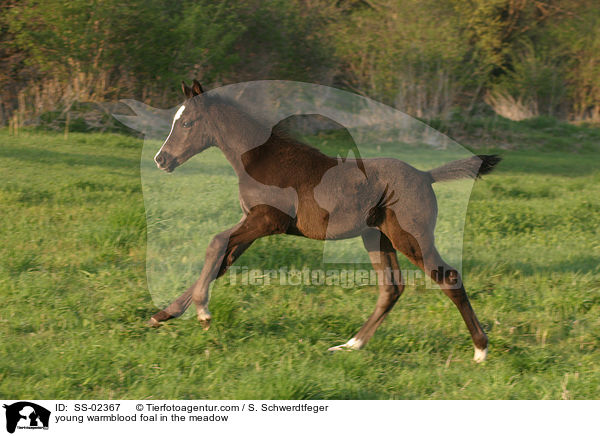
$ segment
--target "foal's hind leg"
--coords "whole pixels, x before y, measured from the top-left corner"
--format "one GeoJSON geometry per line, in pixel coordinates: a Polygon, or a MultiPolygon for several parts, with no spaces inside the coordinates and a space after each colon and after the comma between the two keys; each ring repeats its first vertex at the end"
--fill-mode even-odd
{"type": "Polygon", "coordinates": [[[449,297],[459,310],[464,321],[471,335],[475,346],[474,359],[478,363],[482,362],[487,358],[488,348],[488,339],[481,326],[470,303],[458,271],[444,261],[439,254],[436,248],[432,245],[423,258],[426,271],[432,279],[436,281],[446,295],[449,297]]]}
{"type": "Polygon", "coordinates": [[[488,339],[481,326],[471,306],[462,282],[461,277],[457,270],[449,265],[442,259],[435,246],[432,232],[426,232],[418,235],[418,239],[400,227],[393,214],[389,214],[382,226],[382,230],[391,240],[395,248],[404,254],[414,264],[420,268],[434,280],[457,307],[472,337],[475,348],[474,360],[479,363],[486,359],[488,348],[488,339]]]}
{"type": "Polygon", "coordinates": [[[223,275],[226,271],[256,239],[261,237],[284,232],[289,225],[290,217],[277,209],[266,205],[260,205],[251,209],[246,217],[234,227],[215,236],[207,248],[205,262],[199,279],[181,296],[165,309],[153,316],[150,323],[158,326],[160,322],[183,314],[192,301],[196,304],[197,318],[207,329],[210,325],[211,315],[208,309],[210,282],[223,275]]]}
{"type": "Polygon", "coordinates": [[[404,286],[401,279],[400,272],[395,250],[387,237],[377,229],[368,229],[362,236],[365,247],[368,251],[373,267],[378,274],[379,284],[379,296],[377,301],[375,310],[356,335],[345,344],[339,346],[331,347],[328,351],[336,351],[344,349],[359,349],[363,347],[373,335],[375,331],[383,321],[398,299],[403,292],[404,286]]]}
{"type": "Polygon", "coordinates": [[[424,257],[425,270],[457,307],[471,334],[475,348],[475,354],[472,359],[478,363],[482,362],[487,358],[488,346],[488,339],[482,328],[472,307],[462,282],[462,278],[456,269],[446,263],[442,258],[435,247],[433,245],[430,250],[424,257]]]}

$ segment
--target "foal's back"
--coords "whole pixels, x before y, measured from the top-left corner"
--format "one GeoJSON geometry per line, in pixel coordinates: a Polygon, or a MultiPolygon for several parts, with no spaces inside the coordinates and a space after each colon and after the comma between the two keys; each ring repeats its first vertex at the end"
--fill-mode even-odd
{"type": "Polygon", "coordinates": [[[392,208],[397,214],[404,215],[408,221],[412,221],[410,210],[419,211],[435,209],[435,203],[429,175],[399,160],[391,158],[375,158],[371,159],[353,158],[344,159],[327,156],[317,149],[278,132],[274,132],[264,144],[243,154],[242,159],[249,183],[241,183],[240,187],[251,186],[240,191],[242,201],[250,196],[255,204],[258,190],[266,204],[272,204],[287,213],[291,212],[295,218],[289,232],[315,239],[340,239],[358,236],[374,223],[368,223],[380,211],[376,209],[392,208]],[[273,191],[274,186],[281,191],[273,191]],[[256,188],[256,181],[261,187],[256,188]]]}

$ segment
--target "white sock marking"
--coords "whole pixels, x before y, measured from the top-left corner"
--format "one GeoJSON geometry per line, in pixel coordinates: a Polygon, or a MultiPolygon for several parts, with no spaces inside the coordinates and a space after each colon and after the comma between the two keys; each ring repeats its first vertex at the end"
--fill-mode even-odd
{"type": "Polygon", "coordinates": [[[354,349],[358,349],[361,347],[362,343],[362,341],[355,338],[352,338],[344,345],[348,348],[354,349]]]}
{"type": "Polygon", "coordinates": [[[486,360],[488,351],[488,348],[482,349],[475,347],[474,357],[474,361],[478,363],[480,363],[486,360]]]}
{"type": "Polygon", "coordinates": [[[355,338],[351,338],[347,343],[329,348],[328,351],[333,351],[352,350],[356,350],[360,349],[362,345],[362,341],[355,338]]]}

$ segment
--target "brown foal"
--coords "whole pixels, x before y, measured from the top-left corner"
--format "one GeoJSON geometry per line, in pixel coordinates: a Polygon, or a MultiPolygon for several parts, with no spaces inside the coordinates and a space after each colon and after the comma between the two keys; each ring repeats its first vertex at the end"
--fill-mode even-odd
{"type": "Polygon", "coordinates": [[[289,234],[315,239],[340,239],[361,236],[379,278],[379,295],[374,312],[350,341],[329,350],[359,349],[367,343],[401,295],[404,287],[396,254],[398,250],[435,281],[458,308],[475,344],[475,360],[481,363],[487,356],[488,340],[471,306],[458,271],[443,260],[434,245],[434,231],[437,215],[437,201],[431,184],[464,178],[476,178],[491,171],[501,159],[496,155],[482,155],[452,162],[430,171],[421,171],[397,159],[387,158],[352,160],[354,171],[341,169],[338,160],[292,138],[277,128],[265,127],[229,102],[204,94],[201,85],[194,80],[192,88],[182,84],[186,99],[175,115],[170,134],[154,158],[158,168],[170,172],[193,156],[211,146],[217,146],[232,165],[239,179],[239,194],[243,217],[237,225],[216,235],[208,246],[204,266],[199,278],[185,293],[152,317],[150,323],[157,326],[162,322],[181,315],[194,301],[198,319],[207,329],[212,317],[208,309],[210,284],[228,269],[257,238],[277,234],[289,234]]]}

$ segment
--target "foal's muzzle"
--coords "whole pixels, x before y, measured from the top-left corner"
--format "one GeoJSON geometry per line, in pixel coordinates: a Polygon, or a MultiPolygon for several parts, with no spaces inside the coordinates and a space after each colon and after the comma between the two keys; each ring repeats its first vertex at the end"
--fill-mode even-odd
{"type": "Polygon", "coordinates": [[[158,168],[167,172],[172,172],[178,164],[176,159],[175,159],[165,151],[159,153],[155,156],[154,160],[158,168]]]}

